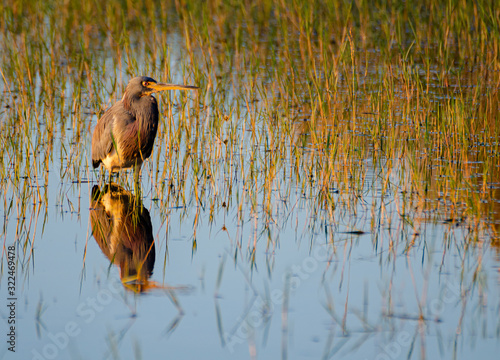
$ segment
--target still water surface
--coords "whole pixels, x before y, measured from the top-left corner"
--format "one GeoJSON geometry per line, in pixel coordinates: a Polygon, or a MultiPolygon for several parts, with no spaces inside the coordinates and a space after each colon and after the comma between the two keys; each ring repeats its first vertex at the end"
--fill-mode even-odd
{"type": "MultiPolygon", "coordinates": [[[[184,358],[246,358],[255,353],[264,358],[316,358],[329,357],[370,359],[402,358],[411,353],[441,354],[446,358],[467,358],[480,355],[491,360],[498,349],[498,251],[478,245],[464,254],[456,247],[443,245],[464,238],[466,229],[447,224],[431,223],[421,225],[419,238],[426,240],[408,254],[403,248],[391,248],[392,232],[399,236],[406,231],[380,226],[378,246],[374,246],[369,233],[351,234],[352,229],[341,224],[323,224],[310,231],[313,221],[321,222],[321,212],[313,220],[306,201],[293,194],[288,205],[276,204],[276,212],[287,218],[273,236],[278,238],[275,248],[257,247],[253,262],[247,251],[236,248],[237,235],[251,243],[255,234],[251,218],[242,227],[235,224],[236,211],[232,209],[209,224],[207,211],[200,210],[195,251],[193,248],[193,226],[197,209],[171,208],[167,220],[162,218],[163,209],[145,193],[144,208],[138,223],[151,221],[151,226],[145,226],[137,240],[147,242],[147,237],[154,239],[154,258],[146,254],[152,272],[149,291],[139,294],[122,284],[119,265],[110,265],[110,259],[91,234],[91,213],[97,211],[91,205],[92,182],[77,184],[67,182],[60,185],[65,201],[50,200],[47,214],[34,219],[38,228],[31,261],[19,258],[17,274],[17,358],[158,358],[169,356],[184,358]],[[470,282],[479,256],[482,263],[480,286],[470,282]],[[335,244],[328,243],[328,232],[335,232],[335,244]],[[418,321],[419,306],[423,306],[424,321],[418,321]]],[[[360,207],[357,214],[359,231],[369,230],[369,222],[381,220],[368,209],[360,207]]],[[[131,204],[123,193],[112,207],[118,212],[131,204]]],[[[16,220],[7,223],[6,246],[14,236],[16,220]]],[[[390,200],[384,209],[399,227],[390,200]]],[[[367,203],[376,198],[376,186],[365,193],[367,203]]],[[[49,199],[57,199],[58,193],[49,191],[49,199]]],[[[4,358],[12,357],[4,347],[4,358]]],[[[266,241],[259,235],[258,242],[266,241]]]]}
{"type": "MultiPolygon", "coordinates": [[[[403,358],[496,359],[500,349],[500,251],[495,232],[471,231],[473,221],[498,227],[498,212],[489,211],[472,221],[448,217],[445,200],[430,187],[427,202],[435,205],[418,212],[404,186],[411,181],[410,160],[393,163],[391,157],[373,162],[373,153],[382,149],[369,145],[356,167],[361,175],[356,191],[347,192],[341,183],[332,183],[329,192],[334,206],[320,205],[313,191],[307,191],[294,176],[294,156],[286,157],[269,191],[264,191],[265,177],[252,184],[239,172],[256,158],[264,163],[277,156],[264,139],[257,147],[249,140],[252,123],[247,118],[248,103],[229,117],[229,124],[221,138],[236,130],[241,140],[230,157],[221,139],[215,148],[223,154],[217,159],[195,151],[190,156],[178,155],[189,153],[182,137],[169,148],[161,144],[176,131],[186,131],[186,127],[173,129],[199,98],[161,97],[161,113],[173,120],[161,122],[158,145],[143,171],[141,204],[135,203],[130,174],[123,173],[109,192],[99,173],[90,170],[90,132],[99,117],[84,103],[80,114],[87,125],[76,129],[68,123],[52,145],[35,132],[27,137],[36,145],[38,165],[46,164],[47,173],[15,180],[5,173],[0,213],[4,219],[4,251],[14,244],[16,256],[16,353],[9,352],[3,325],[0,355],[6,359],[152,359],[156,358],[263,359],[399,359],[403,358]],[[193,173],[198,156],[214,160],[209,167],[224,169],[213,174],[213,182],[197,183],[203,176],[193,173]],[[177,172],[154,175],[169,165],[172,157],[177,172]],[[174,198],[159,197],[161,185],[167,187],[174,198]],[[53,146],[52,155],[43,160],[44,149],[53,146]],[[203,201],[197,201],[197,190],[203,189],[203,201]],[[41,188],[45,200],[40,203],[37,193],[41,188]],[[387,191],[388,183],[402,191],[387,191]],[[379,174],[391,167],[391,176],[379,174]]],[[[300,115],[285,147],[314,155],[308,143],[309,131],[300,115]]],[[[178,33],[168,38],[172,53],[169,65],[174,74],[182,72],[178,33]]],[[[122,89],[128,78],[108,59],[105,66],[108,74],[118,74],[100,83],[109,90],[116,80],[122,89]]],[[[72,114],[74,90],[69,85],[59,100],[66,115],[72,114]]],[[[7,303],[7,261],[5,255],[1,283],[2,304],[7,303]]],[[[145,60],[138,56],[138,72],[149,72],[145,60]]],[[[215,113],[205,108],[199,122],[207,122],[215,113]]],[[[10,310],[2,305],[0,313],[6,325],[10,310]]],[[[359,123],[374,121],[369,115],[359,114],[359,123]]],[[[420,149],[421,157],[434,156],[431,149],[420,149]]],[[[240,90],[236,86],[228,94],[226,103],[240,90]]],[[[109,103],[121,96],[110,90],[109,103]]],[[[262,129],[269,117],[256,123],[262,129]]],[[[441,178],[431,171],[432,182],[441,178]]]]}

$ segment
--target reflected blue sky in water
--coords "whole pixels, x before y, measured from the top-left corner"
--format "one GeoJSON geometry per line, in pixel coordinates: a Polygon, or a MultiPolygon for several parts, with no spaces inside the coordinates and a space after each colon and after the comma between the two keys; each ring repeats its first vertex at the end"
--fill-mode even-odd
{"type": "MultiPolygon", "coordinates": [[[[370,358],[397,349],[397,335],[403,332],[411,337],[415,351],[420,352],[423,338],[427,355],[439,350],[441,342],[445,358],[455,351],[460,352],[459,358],[474,354],[488,358],[497,348],[495,298],[498,294],[498,264],[492,251],[476,248],[464,255],[451,246],[443,257],[443,238],[448,235],[459,239],[464,236],[462,228],[451,229],[443,224],[426,224],[420,234],[427,244],[406,254],[400,249],[392,253],[387,246],[387,232],[383,229],[379,248],[375,250],[369,234],[357,236],[344,233],[350,229],[341,225],[328,230],[336,233],[334,246],[327,243],[325,233],[320,232],[298,237],[311,216],[307,207],[294,211],[293,218],[279,232],[278,247],[268,251],[260,237],[253,266],[246,248],[239,252],[235,263],[235,234],[241,230],[230,220],[234,214],[229,213],[224,221],[219,217],[212,225],[208,224],[206,211],[201,211],[196,252],[192,247],[192,225],[197,211],[190,208],[188,217],[179,220],[185,209],[172,209],[169,216],[168,233],[157,203],[145,197],[144,204],[150,211],[156,245],[156,262],[151,280],[172,287],[178,307],[167,292],[158,288],[140,296],[127,290],[120,283],[119,269],[110,263],[90,234],[89,213],[89,185],[61,184],[72,204],[80,202],[80,212],[69,213],[68,201],[58,208],[49,200],[48,221],[41,236],[42,217],[38,219],[38,233],[35,240],[34,257],[26,270],[18,269],[18,358],[32,358],[32,349],[48,356],[57,347],[57,358],[103,358],[115,351],[124,359],[137,352],[145,358],[163,357],[167,354],[177,357],[247,358],[255,345],[259,356],[276,358],[282,355],[283,328],[283,300],[287,287],[286,276],[290,275],[287,344],[289,358],[316,358],[331,354],[343,358],[370,358]],[[482,253],[483,279],[479,286],[471,284],[475,263],[476,253],[482,253]],[[425,321],[421,323],[410,317],[418,317],[418,303],[423,291],[427,291],[425,321]],[[470,298],[465,305],[460,336],[455,336],[462,313],[461,290],[470,298]],[[68,344],[63,346],[65,328],[76,323],[78,336],[68,336],[68,344]],[[39,303],[43,309],[39,323],[36,316],[39,303]],[[488,298],[481,296],[487,287],[490,294],[488,298]],[[222,265],[223,273],[218,287],[219,270],[222,265]],[[394,316],[386,316],[389,306],[394,316]],[[220,229],[224,223],[228,233],[220,229]],[[416,335],[422,329],[425,336],[416,335]],[[464,281],[461,288],[462,266],[464,281]]],[[[243,240],[253,241],[252,219],[243,228],[243,240]]],[[[403,344],[400,354],[407,354],[409,344],[403,344]]],[[[14,229],[14,222],[10,222],[7,235],[14,229]]],[[[52,190],[50,198],[57,198],[52,190]]]]}

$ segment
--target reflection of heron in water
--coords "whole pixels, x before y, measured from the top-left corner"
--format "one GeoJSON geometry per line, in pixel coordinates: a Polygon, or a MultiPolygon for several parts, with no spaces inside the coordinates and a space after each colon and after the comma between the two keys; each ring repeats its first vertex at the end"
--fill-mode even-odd
{"type": "Polygon", "coordinates": [[[92,190],[90,215],[91,219],[92,233],[98,245],[109,260],[120,268],[120,275],[123,285],[127,288],[136,292],[143,292],[149,289],[157,287],[155,283],[149,281],[153,271],[155,260],[155,248],[151,220],[148,210],[135,198],[134,194],[113,183],[104,187],[102,192],[96,184],[92,190]]]}

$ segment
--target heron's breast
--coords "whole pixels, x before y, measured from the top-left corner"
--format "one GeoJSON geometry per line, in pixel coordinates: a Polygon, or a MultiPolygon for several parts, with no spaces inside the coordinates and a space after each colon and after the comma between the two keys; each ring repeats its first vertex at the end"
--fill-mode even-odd
{"type": "Polygon", "coordinates": [[[120,155],[124,160],[139,158],[143,159],[149,157],[153,146],[157,131],[157,117],[154,121],[143,121],[137,120],[128,127],[127,131],[122,133],[119,141],[118,148],[120,155]]]}

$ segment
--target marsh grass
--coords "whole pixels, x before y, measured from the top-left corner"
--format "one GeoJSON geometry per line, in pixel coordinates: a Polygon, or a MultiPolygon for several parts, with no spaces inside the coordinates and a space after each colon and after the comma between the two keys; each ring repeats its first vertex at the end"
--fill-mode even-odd
{"type": "MultiPolygon", "coordinates": [[[[478,272],[481,265],[480,252],[470,250],[473,246],[498,245],[499,232],[500,118],[500,8],[492,1],[373,1],[335,2],[283,0],[245,2],[150,1],[143,4],[129,1],[51,2],[27,0],[8,0],[0,4],[0,65],[1,77],[0,142],[5,147],[0,158],[1,196],[4,220],[3,239],[14,237],[24,254],[20,261],[28,265],[36,236],[46,227],[49,208],[55,203],[63,213],[79,214],[83,209],[68,196],[69,190],[80,200],[81,186],[100,181],[98,172],[90,170],[90,134],[99,116],[121,95],[129,78],[142,73],[166,81],[200,86],[198,93],[160,95],[161,119],[154,153],[142,169],[143,197],[153,199],[167,233],[173,208],[181,221],[188,220],[193,223],[193,255],[199,242],[198,224],[204,222],[223,232],[227,221],[238,225],[236,234],[228,234],[234,247],[234,261],[243,260],[253,264],[259,249],[272,252],[279,247],[281,228],[296,226],[297,238],[312,241],[323,232],[331,245],[342,243],[347,235],[367,233],[379,255],[382,264],[398,254],[426,247],[425,224],[442,223],[444,230],[443,258],[451,244],[476,256],[478,272]],[[306,224],[297,224],[298,210],[308,213],[306,224]]],[[[132,175],[120,179],[122,185],[132,189],[132,175]]]]}

